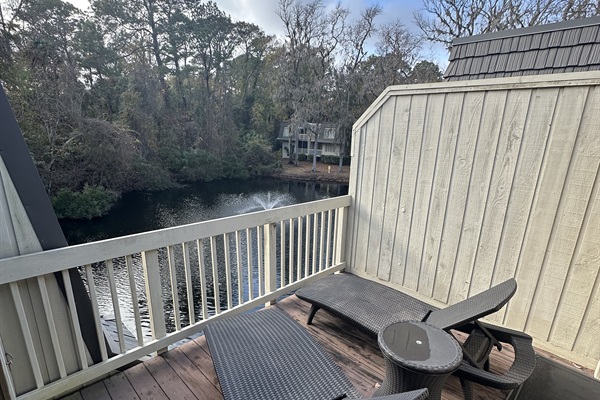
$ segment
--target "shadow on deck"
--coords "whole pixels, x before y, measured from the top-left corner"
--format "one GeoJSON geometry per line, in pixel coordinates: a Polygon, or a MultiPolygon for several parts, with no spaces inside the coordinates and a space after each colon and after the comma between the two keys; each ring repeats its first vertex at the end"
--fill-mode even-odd
{"type": "MultiPolygon", "coordinates": [[[[205,400],[222,399],[219,384],[205,338],[202,336],[164,354],[146,361],[85,388],[64,398],[70,400],[112,400],[119,399],[164,400],[196,399],[205,400]]],[[[302,324],[327,351],[364,397],[371,397],[384,376],[384,362],[380,351],[375,340],[349,324],[322,310],[315,318],[313,325],[308,326],[304,323],[310,306],[295,296],[291,296],[281,301],[276,305],[302,324]]],[[[593,395],[600,392],[600,382],[561,365],[570,378],[570,385],[566,388],[586,397],[586,393],[593,395]]],[[[538,391],[537,385],[563,388],[565,382],[550,382],[546,379],[539,381],[534,379],[521,393],[519,398],[534,399],[567,398],[555,391],[549,398],[542,389],[538,391]]],[[[500,353],[494,350],[492,354],[492,369],[499,371],[506,371],[512,362],[513,353],[509,345],[500,353]]],[[[459,400],[463,398],[459,380],[452,376],[447,381],[442,396],[443,400],[459,400]]],[[[475,399],[493,400],[507,398],[503,392],[474,384],[475,399]]]]}

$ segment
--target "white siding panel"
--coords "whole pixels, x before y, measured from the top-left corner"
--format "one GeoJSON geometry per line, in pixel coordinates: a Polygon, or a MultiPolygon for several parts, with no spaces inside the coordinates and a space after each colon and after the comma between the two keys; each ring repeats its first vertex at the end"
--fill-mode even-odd
{"type": "Polygon", "coordinates": [[[507,313],[504,317],[504,323],[513,328],[523,331],[532,304],[533,296],[541,274],[544,270],[549,242],[556,230],[555,220],[571,157],[581,118],[581,112],[587,96],[588,88],[584,87],[562,89],[553,118],[549,141],[540,177],[538,183],[521,254],[517,267],[516,277],[519,284],[519,289],[508,306],[507,313]]]}
{"type": "Polygon", "coordinates": [[[594,369],[600,356],[600,156],[600,73],[554,75],[550,81],[526,77],[468,82],[396,87],[388,88],[358,121],[354,128],[353,161],[350,188],[356,207],[350,209],[352,223],[349,267],[362,275],[417,294],[435,304],[452,304],[512,277],[517,278],[518,292],[504,309],[487,319],[493,322],[526,331],[534,337],[535,345],[594,369]]]}
{"type": "Polygon", "coordinates": [[[596,175],[600,162],[600,118],[600,98],[598,90],[591,89],[587,99],[586,104],[570,166],[563,191],[556,221],[556,230],[550,244],[550,251],[544,267],[545,269],[533,297],[532,311],[529,316],[525,327],[531,334],[541,338],[548,337],[564,287],[568,275],[571,271],[578,244],[587,206],[589,204],[596,175]]]}
{"type": "MultiPolygon", "coordinates": [[[[366,270],[369,275],[377,275],[379,264],[382,233],[383,231],[384,216],[387,208],[386,195],[389,186],[396,183],[390,183],[388,178],[390,169],[390,163],[391,145],[376,146],[377,158],[375,172],[375,176],[372,182],[373,187],[372,191],[373,195],[373,200],[368,240],[366,270]]],[[[392,133],[395,111],[395,103],[394,99],[390,99],[382,106],[381,113],[381,119],[378,138],[383,137],[389,142],[389,138],[392,133]]]]}
{"type": "Polygon", "coordinates": [[[403,96],[401,97],[394,97],[395,103],[395,114],[392,135],[388,138],[388,142],[381,141],[380,146],[390,145],[391,149],[391,153],[388,178],[389,182],[386,199],[386,204],[381,241],[380,260],[377,276],[384,281],[389,281],[391,268],[393,248],[394,246],[401,188],[403,177],[407,131],[410,115],[411,104],[412,96],[403,96]]]}
{"type": "Polygon", "coordinates": [[[441,94],[429,95],[426,116],[426,121],[424,126],[419,170],[410,230],[410,237],[406,261],[406,271],[404,278],[403,286],[417,292],[420,275],[421,258],[423,251],[428,214],[428,210],[431,198],[436,160],[440,135],[445,96],[441,94]]]}
{"type": "Polygon", "coordinates": [[[446,95],[446,99],[443,112],[443,119],[439,146],[436,165],[436,172],[433,183],[432,196],[429,207],[429,213],[422,259],[421,264],[421,274],[418,291],[427,296],[433,296],[433,289],[436,276],[441,239],[446,213],[452,167],[459,131],[460,119],[464,97],[464,93],[451,93],[446,95]]]}
{"type": "Polygon", "coordinates": [[[410,230],[413,212],[413,208],[417,181],[419,161],[421,154],[421,146],[428,98],[427,94],[418,96],[413,96],[410,113],[406,147],[404,169],[397,221],[397,226],[393,251],[391,280],[393,283],[402,284],[404,277],[406,266],[406,257],[411,230],[410,230]]]}
{"type": "Polygon", "coordinates": [[[484,92],[472,92],[466,94],[463,106],[456,152],[453,162],[444,228],[441,241],[440,253],[435,280],[433,298],[447,304],[455,264],[457,251],[464,223],[465,210],[469,195],[469,185],[473,166],[473,162],[483,105],[484,92]]]}
{"type": "Polygon", "coordinates": [[[354,247],[354,267],[366,272],[367,264],[367,245],[372,212],[373,199],[374,177],[377,158],[377,139],[380,126],[381,110],[375,114],[373,119],[368,122],[366,129],[364,140],[364,151],[361,157],[364,161],[363,168],[357,173],[361,174],[360,191],[363,195],[355,197],[355,218],[354,222],[355,230],[361,235],[354,247]]]}
{"type": "MultiPolygon", "coordinates": [[[[552,118],[558,96],[558,88],[536,90],[532,93],[527,120],[515,173],[511,182],[507,183],[510,187],[510,194],[505,214],[498,212],[497,207],[490,205],[486,208],[486,213],[480,242],[471,283],[470,296],[515,276],[515,272],[531,207],[550,126],[549,122],[552,118]],[[493,265],[493,273],[488,272],[493,265]]],[[[501,324],[505,308],[489,319],[501,324]]]]}
{"type": "Polygon", "coordinates": [[[507,100],[507,92],[485,92],[485,97],[474,162],[469,185],[469,196],[462,229],[449,299],[449,303],[454,303],[467,298],[475,258],[477,254],[485,210],[488,204],[488,196],[491,185],[490,181],[494,167],[496,152],[500,139],[507,136],[500,134],[506,107],[511,114],[514,107],[524,107],[520,100],[522,96],[517,96],[513,99],[507,100]]]}

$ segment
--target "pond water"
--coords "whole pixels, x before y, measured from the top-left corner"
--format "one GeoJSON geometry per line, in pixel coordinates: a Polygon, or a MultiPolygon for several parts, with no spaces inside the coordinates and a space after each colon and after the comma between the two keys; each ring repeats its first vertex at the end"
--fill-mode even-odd
{"type": "Polygon", "coordinates": [[[107,215],[89,220],[60,220],[60,224],[70,245],[78,244],[197,222],[271,208],[344,195],[348,193],[348,186],[344,184],[270,179],[263,178],[254,180],[224,180],[212,182],[191,184],[180,188],[154,192],[133,192],[125,194],[107,215]]]}
{"type": "MultiPolygon", "coordinates": [[[[107,216],[88,220],[61,220],[60,223],[70,245],[83,243],[235,215],[348,194],[348,186],[343,184],[269,179],[248,181],[232,180],[193,184],[180,188],[156,192],[137,192],[125,194],[107,216]]],[[[134,292],[131,288],[125,258],[113,259],[119,310],[124,324],[130,331],[135,333],[134,303],[139,307],[144,336],[150,336],[150,324],[145,293],[145,285],[140,255],[133,255],[132,260],[132,272],[135,279],[134,292]]],[[[242,294],[234,291],[233,304],[257,296],[258,280],[257,237],[253,232],[248,240],[244,231],[241,235],[241,254],[246,254],[247,246],[252,246],[254,253],[249,273],[247,259],[243,259],[242,294]]],[[[206,289],[206,302],[209,315],[214,313],[216,304],[222,309],[228,307],[223,293],[226,287],[224,270],[218,269],[218,285],[222,296],[215,296],[214,285],[211,272],[210,241],[205,240],[203,244],[207,274],[204,278],[206,289]]],[[[183,327],[189,323],[190,316],[182,245],[172,248],[177,277],[178,307],[183,327]]],[[[100,311],[104,315],[114,315],[114,310],[107,269],[105,263],[96,263],[92,267],[100,311]]],[[[168,332],[174,330],[174,311],[167,249],[159,249],[160,270],[168,332]]],[[[203,317],[198,268],[192,268],[191,277],[195,321],[203,317]]],[[[196,243],[191,242],[189,246],[189,261],[193,266],[198,264],[196,243]]],[[[223,265],[224,245],[223,238],[217,238],[215,245],[219,256],[218,265],[223,265]]],[[[232,275],[233,286],[237,285],[237,277],[232,275]]],[[[229,248],[236,248],[232,236],[229,248]]],[[[319,221],[319,226],[325,227],[326,221],[319,221]]],[[[87,285],[86,277],[83,273],[82,278],[87,285]]]]}

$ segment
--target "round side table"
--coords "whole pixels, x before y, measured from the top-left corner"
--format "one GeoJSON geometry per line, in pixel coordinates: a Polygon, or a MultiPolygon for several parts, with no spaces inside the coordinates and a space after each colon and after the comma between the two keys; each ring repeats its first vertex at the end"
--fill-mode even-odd
{"type": "Polygon", "coordinates": [[[441,399],[442,388],[448,376],[458,368],[462,360],[462,351],[456,340],[450,335],[442,330],[424,322],[414,322],[410,321],[393,323],[383,328],[378,334],[378,344],[384,355],[386,366],[385,378],[379,389],[375,393],[375,397],[399,393],[421,388],[429,388],[429,399],[436,400],[441,399]]]}

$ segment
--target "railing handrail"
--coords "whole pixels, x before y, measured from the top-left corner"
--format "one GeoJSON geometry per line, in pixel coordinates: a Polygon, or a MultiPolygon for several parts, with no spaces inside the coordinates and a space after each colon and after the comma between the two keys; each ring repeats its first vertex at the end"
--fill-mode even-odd
{"type": "Polygon", "coordinates": [[[194,240],[201,238],[218,235],[266,224],[276,222],[295,217],[350,206],[351,196],[347,195],[338,197],[293,205],[267,210],[184,225],[89,243],[4,259],[0,259],[0,285],[18,281],[110,259],[194,240]]]}

